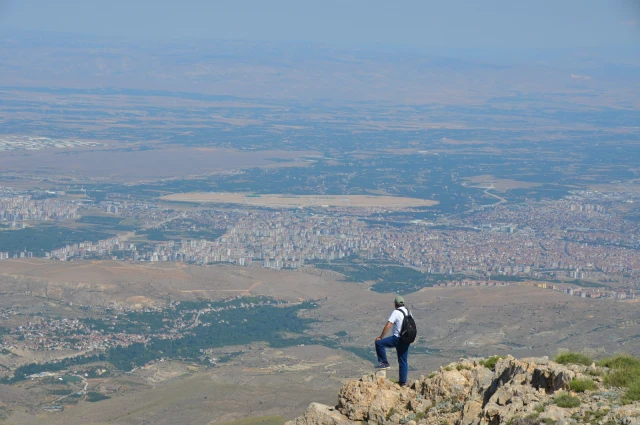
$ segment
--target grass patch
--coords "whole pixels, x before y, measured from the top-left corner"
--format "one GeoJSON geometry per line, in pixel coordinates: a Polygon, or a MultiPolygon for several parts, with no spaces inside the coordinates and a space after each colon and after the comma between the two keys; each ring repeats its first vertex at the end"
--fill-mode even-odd
{"type": "Polygon", "coordinates": [[[562,394],[562,395],[555,397],[554,401],[556,405],[562,408],[573,408],[578,407],[582,404],[580,398],[566,394],[562,394]]]}
{"type": "Polygon", "coordinates": [[[598,423],[609,413],[609,409],[601,409],[603,410],[590,411],[586,411],[581,419],[582,419],[582,422],[589,423],[598,423]]]}
{"type": "Polygon", "coordinates": [[[624,402],[640,401],[640,359],[626,354],[622,354],[603,359],[598,362],[599,366],[607,367],[611,369],[604,377],[604,381],[607,386],[626,388],[627,390],[624,396],[624,402]]]}
{"type": "Polygon", "coordinates": [[[538,405],[534,408],[534,411],[538,414],[540,414],[544,412],[547,405],[547,403],[543,403],[538,405]]]}
{"type": "Polygon", "coordinates": [[[636,381],[629,386],[627,392],[625,393],[624,402],[640,401],[640,381],[636,381]]]}
{"type": "Polygon", "coordinates": [[[498,361],[504,357],[496,355],[480,361],[479,364],[486,367],[491,370],[494,371],[496,365],[498,361]]]}
{"type": "Polygon", "coordinates": [[[112,397],[110,397],[98,392],[88,392],[87,395],[86,401],[91,402],[98,402],[104,400],[110,399],[112,397]]]}
{"type": "Polygon", "coordinates": [[[87,241],[95,242],[114,236],[107,233],[86,229],[72,229],[54,225],[46,224],[38,225],[40,226],[16,230],[0,232],[0,251],[16,252],[29,251],[33,252],[34,256],[42,256],[46,252],[66,246],[87,241]]]}
{"type": "Polygon", "coordinates": [[[376,355],[374,350],[368,347],[363,347],[347,346],[345,345],[340,347],[345,350],[350,352],[360,358],[366,360],[371,361],[376,359],[376,355]]]}
{"type": "Polygon", "coordinates": [[[98,225],[107,226],[114,226],[119,224],[123,219],[120,217],[109,216],[87,215],[88,216],[83,216],[76,221],[79,223],[98,225]]]}
{"type": "Polygon", "coordinates": [[[428,410],[427,410],[423,412],[419,412],[414,415],[413,420],[416,422],[418,422],[426,417],[427,413],[428,410]]]}
{"type": "Polygon", "coordinates": [[[614,369],[625,369],[640,368],[640,359],[634,357],[626,354],[620,354],[612,357],[606,358],[601,360],[597,363],[599,367],[600,366],[606,367],[614,369]]]}
{"type": "Polygon", "coordinates": [[[575,392],[582,393],[586,391],[591,391],[596,390],[597,386],[593,380],[589,379],[574,379],[569,383],[569,389],[575,392]]]}
{"type": "MultiPolygon", "coordinates": [[[[538,414],[532,414],[525,417],[515,417],[509,420],[505,425],[537,425],[549,423],[544,419],[539,419],[538,414]]],[[[555,421],[551,420],[551,423],[555,423],[555,421]]]]}
{"type": "Polygon", "coordinates": [[[593,359],[590,357],[582,353],[572,352],[565,352],[567,353],[562,353],[557,356],[554,361],[561,364],[577,364],[589,366],[593,363],[593,359]]]}
{"type": "Polygon", "coordinates": [[[387,421],[389,421],[391,417],[395,412],[395,408],[392,407],[387,413],[386,418],[387,421]]]}

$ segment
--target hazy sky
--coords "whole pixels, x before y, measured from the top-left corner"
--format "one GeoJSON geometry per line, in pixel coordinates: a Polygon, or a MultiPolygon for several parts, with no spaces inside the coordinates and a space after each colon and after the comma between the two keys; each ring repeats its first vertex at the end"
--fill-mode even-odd
{"type": "Polygon", "coordinates": [[[277,41],[309,41],[338,45],[376,44],[413,46],[424,48],[524,48],[611,46],[640,46],[640,0],[384,0],[99,0],[0,0],[0,24],[3,33],[26,30],[33,30],[115,36],[154,38],[193,37],[277,41]]]}

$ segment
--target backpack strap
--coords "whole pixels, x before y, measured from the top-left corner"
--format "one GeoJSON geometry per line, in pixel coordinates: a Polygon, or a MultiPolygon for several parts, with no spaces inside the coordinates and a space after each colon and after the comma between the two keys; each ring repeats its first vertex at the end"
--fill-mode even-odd
{"type": "Polygon", "coordinates": [[[404,312],[401,308],[397,308],[396,310],[401,312],[405,318],[406,316],[407,318],[407,314],[405,313],[404,312]]]}

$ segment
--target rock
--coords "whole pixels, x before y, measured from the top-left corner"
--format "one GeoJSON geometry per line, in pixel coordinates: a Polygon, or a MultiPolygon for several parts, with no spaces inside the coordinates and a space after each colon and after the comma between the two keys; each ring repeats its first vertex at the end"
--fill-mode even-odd
{"type": "Polygon", "coordinates": [[[620,419],[620,423],[623,425],[640,425],[640,417],[635,417],[625,416],[621,418],[620,419]]]}
{"type": "Polygon", "coordinates": [[[540,419],[550,419],[556,421],[563,419],[568,419],[571,415],[569,410],[553,405],[546,407],[545,411],[540,414],[540,419]]]}
{"type": "Polygon", "coordinates": [[[479,425],[483,411],[482,408],[482,404],[481,400],[476,399],[465,404],[462,415],[460,425],[479,425]]]}
{"type": "Polygon", "coordinates": [[[533,425],[538,418],[567,425],[593,419],[593,412],[610,411],[604,416],[600,415],[597,420],[600,425],[618,420],[625,425],[640,425],[640,402],[622,405],[621,400],[624,390],[604,389],[601,382],[596,381],[597,391],[570,395],[580,399],[581,405],[575,408],[563,408],[555,405],[556,392],[568,389],[569,382],[575,377],[591,377],[586,375],[588,368],[594,374],[603,372],[598,366],[565,366],[543,358],[530,358],[518,359],[508,356],[497,361],[494,372],[481,364],[479,359],[467,359],[440,369],[429,378],[422,376],[408,387],[400,387],[380,373],[365,375],[359,380],[346,382],[339,392],[337,410],[321,405],[312,404],[305,414],[287,425],[342,425],[366,422],[371,425],[440,425],[446,422],[451,425],[501,425],[519,418],[529,418],[533,425]]]}
{"type": "Polygon", "coordinates": [[[285,425],[356,425],[356,423],[350,420],[338,412],[335,408],[317,403],[311,403],[308,408],[302,416],[292,421],[286,422],[285,425]]]}
{"type": "Polygon", "coordinates": [[[350,419],[356,421],[366,420],[371,424],[383,424],[386,420],[387,414],[399,404],[403,392],[410,391],[407,387],[401,388],[390,381],[379,378],[376,375],[375,379],[370,379],[349,382],[344,385],[339,392],[338,398],[339,402],[338,407],[341,413],[350,419]]]}
{"type": "Polygon", "coordinates": [[[393,413],[395,414],[391,415],[388,421],[388,422],[398,424],[402,420],[402,416],[398,413],[393,413]]]}

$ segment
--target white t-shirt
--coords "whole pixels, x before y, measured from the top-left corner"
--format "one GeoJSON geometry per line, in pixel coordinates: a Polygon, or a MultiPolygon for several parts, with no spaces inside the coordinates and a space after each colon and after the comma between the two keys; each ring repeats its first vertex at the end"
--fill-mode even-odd
{"type": "MultiPolygon", "coordinates": [[[[393,323],[393,335],[400,338],[400,334],[404,317],[402,313],[396,309],[391,314],[387,322],[393,323]]],[[[404,307],[400,307],[405,313],[405,314],[409,315],[408,310],[404,307]]]]}

